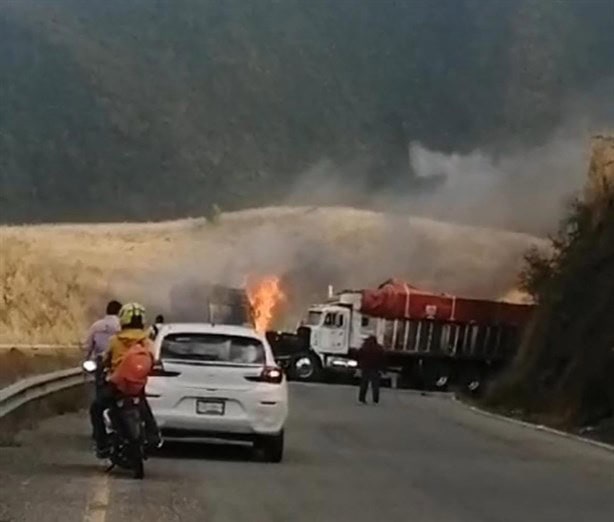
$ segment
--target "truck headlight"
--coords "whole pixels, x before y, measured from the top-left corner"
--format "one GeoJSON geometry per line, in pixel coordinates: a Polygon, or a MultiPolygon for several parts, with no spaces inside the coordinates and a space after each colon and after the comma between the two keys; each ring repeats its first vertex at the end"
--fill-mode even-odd
{"type": "Polygon", "coordinates": [[[349,368],[354,369],[358,367],[357,361],[350,359],[342,358],[338,357],[334,357],[329,359],[328,363],[330,367],[339,368],[349,368]]]}

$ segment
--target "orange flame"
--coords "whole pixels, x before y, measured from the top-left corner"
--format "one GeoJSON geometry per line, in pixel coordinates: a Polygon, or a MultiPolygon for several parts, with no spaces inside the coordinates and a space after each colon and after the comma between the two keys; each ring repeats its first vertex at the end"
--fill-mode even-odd
{"type": "Polygon", "coordinates": [[[248,281],[247,288],[247,292],[248,298],[253,310],[255,326],[256,331],[264,334],[271,324],[275,310],[285,297],[280,285],[280,278],[275,276],[269,276],[253,281],[248,281]]]}

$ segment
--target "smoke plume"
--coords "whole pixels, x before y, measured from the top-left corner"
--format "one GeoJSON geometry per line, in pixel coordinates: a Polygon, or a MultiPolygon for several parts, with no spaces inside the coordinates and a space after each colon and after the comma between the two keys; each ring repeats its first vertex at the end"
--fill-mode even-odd
{"type": "Polygon", "coordinates": [[[585,176],[589,135],[597,128],[593,117],[578,115],[586,113],[584,104],[569,120],[575,123],[563,125],[540,143],[532,146],[485,146],[466,153],[435,151],[418,142],[409,144],[409,164],[406,174],[407,188],[393,191],[386,187],[373,192],[366,189],[368,164],[357,160],[350,165],[338,165],[328,160],[321,161],[301,175],[294,189],[280,206],[226,213],[214,224],[191,220],[188,246],[162,268],[155,267],[155,286],[133,279],[132,288],[157,309],[169,309],[168,295],[172,288],[187,281],[197,281],[243,287],[248,277],[280,276],[287,296],[287,307],[277,326],[291,326],[309,303],[321,301],[329,284],[338,289],[372,287],[391,277],[399,277],[426,289],[474,297],[498,299],[513,294],[525,252],[531,247],[547,248],[546,235],[554,230],[567,200],[583,187],[585,176]],[[411,188],[417,181],[430,189],[417,192],[411,188]],[[346,206],[360,200],[362,209],[346,206]]]}
{"type": "Polygon", "coordinates": [[[426,289],[487,298],[500,298],[515,286],[523,254],[530,245],[543,245],[543,241],[530,235],[444,223],[428,219],[341,207],[274,207],[224,214],[216,225],[192,221],[187,250],[148,273],[121,284],[122,291],[140,299],[157,311],[170,312],[169,294],[173,288],[191,281],[243,287],[247,279],[275,275],[280,277],[287,297],[285,308],[276,325],[291,327],[310,303],[322,301],[330,284],[338,290],[349,288],[356,289],[374,286],[391,277],[400,277],[426,289]]]}

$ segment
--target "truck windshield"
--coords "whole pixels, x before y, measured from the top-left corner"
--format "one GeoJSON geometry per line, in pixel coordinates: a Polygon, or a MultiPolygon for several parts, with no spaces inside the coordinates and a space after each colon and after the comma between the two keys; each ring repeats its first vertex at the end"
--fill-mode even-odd
{"type": "Polygon", "coordinates": [[[318,311],[309,311],[308,314],[306,322],[307,327],[308,326],[316,326],[320,324],[321,316],[322,316],[322,312],[318,311]]]}
{"type": "Polygon", "coordinates": [[[161,360],[181,360],[225,364],[254,365],[262,365],[265,361],[264,347],[258,339],[247,337],[216,334],[174,334],[164,337],[161,348],[161,360]]]}

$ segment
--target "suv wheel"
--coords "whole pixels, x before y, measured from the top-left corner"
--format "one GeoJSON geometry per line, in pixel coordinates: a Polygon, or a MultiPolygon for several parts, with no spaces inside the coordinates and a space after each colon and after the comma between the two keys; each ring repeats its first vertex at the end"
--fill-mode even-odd
{"type": "Polygon", "coordinates": [[[284,449],[284,431],[282,430],[279,434],[268,436],[262,436],[256,441],[254,449],[257,451],[261,452],[265,462],[278,463],[282,461],[284,449]]]}

